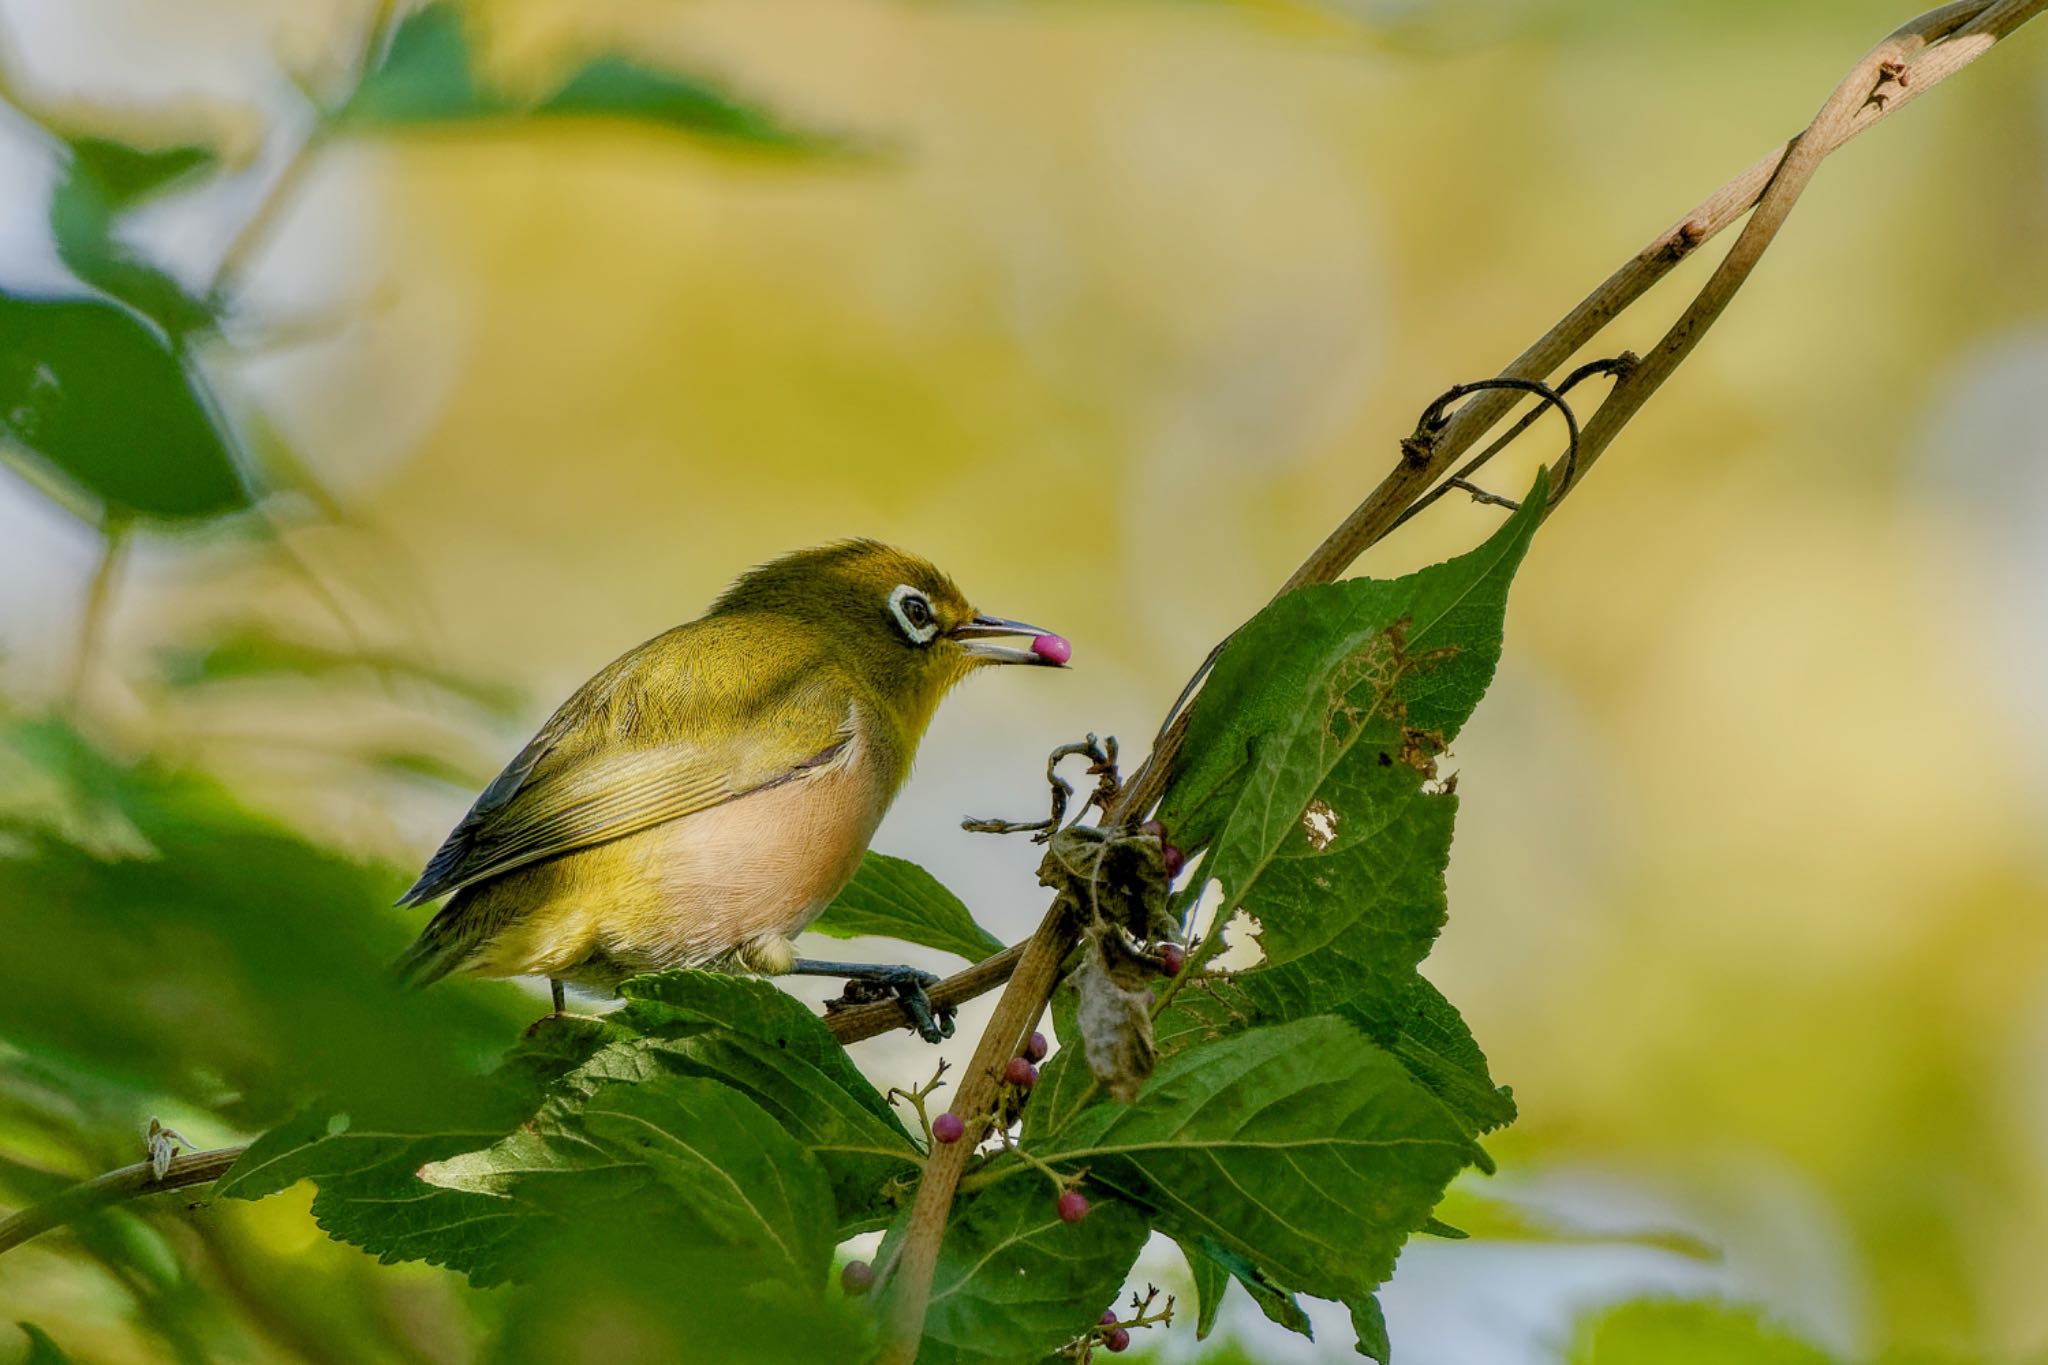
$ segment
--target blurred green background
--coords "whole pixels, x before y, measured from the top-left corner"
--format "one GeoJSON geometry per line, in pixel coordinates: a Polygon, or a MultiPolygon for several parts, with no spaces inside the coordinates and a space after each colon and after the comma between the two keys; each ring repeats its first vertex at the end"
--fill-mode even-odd
{"type": "MultiPolygon", "coordinates": [[[[1076,641],[1071,675],[983,680],[947,705],[876,847],[923,861],[1012,939],[1041,911],[1029,847],[960,833],[958,816],[1035,813],[1045,751],[1090,729],[1140,748],[1188,672],[1380,475],[1418,410],[1448,384],[1491,373],[1653,233],[1806,119],[1845,68],[1911,7],[1882,0],[1759,3],[1219,0],[500,0],[466,9],[469,117],[447,118],[442,48],[348,105],[377,6],[336,0],[4,0],[0,28],[0,288],[14,301],[108,290],[160,324],[45,385],[19,374],[0,508],[0,1206],[136,1158],[151,1115],[205,1147],[243,1139],[312,1093],[422,1095],[501,1050],[539,997],[466,982],[399,1002],[376,979],[419,915],[385,908],[475,791],[565,692],[621,650],[698,611],[737,569],[792,547],[862,533],[928,553],[986,609],[1045,623],[1076,641]],[[97,404],[188,452],[175,480],[25,456],[98,376],[97,404]],[[144,158],[153,194],[108,142],[192,159],[144,158]]],[[[1723,324],[1539,537],[1515,593],[1502,676],[1454,754],[1463,777],[1450,926],[1427,971],[1462,1008],[1523,1116],[1492,1144],[1502,1170],[1446,1215],[1479,1236],[1413,1245],[1383,1299],[1403,1362],[2048,1361],[2048,426],[2048,31],[2035,27],[1832,160],[1723,324]]],[[[424,1266],[381,1267],[318,1231],[301,1192],[251,1206],[163,1196],[0,1260],[0,1323],[30,1318],[81,1361],[631,1359],[614,1322],[567,1291],[476,1292],[424,1266]]],[[[1215,1338],[1141,1341],[1162,1359],[1337,1360],[1347,1348],[1283,1335],[1239,1297],[1215,1338]]],[[[1361,566],[1392,574],[1468,546],[1499,514],[1445,500],[1361,566]]],[[[1603,339],[1601,351],[1650,345],[1718,246],[1603,339]]],[[[929,1074],[921,1044],[885,1038],[855,1056],[885,1086],[929,1074]]],[[[0,308],[0,381],[14,341],[48,314],[0,308]]],[[[1517,488],[1542,444],[1492,478],[1517,488]]],[[[1139,1267],[1177,1286],[1171,1249],[1139,1267]]]]}

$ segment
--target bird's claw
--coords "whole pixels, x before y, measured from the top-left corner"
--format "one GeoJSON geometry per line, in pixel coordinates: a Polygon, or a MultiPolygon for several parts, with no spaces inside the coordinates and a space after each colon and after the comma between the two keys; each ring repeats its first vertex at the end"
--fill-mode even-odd
{"type": "Polygon", "coordinates": [[[903,982],[895,986],[896,995],[911,1018],[913,1029],[928,1043],[936,1044],[953,1036],[955,1029],[954,1010],[949,1006],[935,1009],[926,988],[940,979],[929,973],[919,973],[925,980],[903,982]]]}
{"type": "Polygon", "coordinates": [[[942,980],[937,974],[905,965],[828,962],[799,959],[792,969],[798,974],[839,976],[845,981],[842,995],[827,1005],[829,1010],[894,998],[900,1002],[915,1031],[928,1042],[937,1043],[954,1035],[955,1026],[952,1006],[934,1007],[928,991],[942,980]]]}

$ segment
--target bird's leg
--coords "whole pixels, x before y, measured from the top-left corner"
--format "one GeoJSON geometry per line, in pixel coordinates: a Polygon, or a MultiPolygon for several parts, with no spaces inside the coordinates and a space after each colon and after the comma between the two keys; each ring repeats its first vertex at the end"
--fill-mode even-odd
{"type": "Polygon", "coordinates": [[[552,1006],[551,1012],[540,1017],[527,1027],[522,1036],[529,1038],[545,1026],[567,1018],[564,984],[562,980],[550,977],[549,982],[552,1006]]]}
{"type": "Polygon", "coordinates": [[[910,1016],[916,1030],[927,1042],[938,1043],[954,1033],[953,1011],[949,1008],[935,1011],[927,991],[942,978],[935,974],[908,966],[819,960],[798,958],[789,967],[790,974],[840,978],[849,982],[848,1003],[853,1003],[856,985],[880,988],[894,994],[910,1016]]]}

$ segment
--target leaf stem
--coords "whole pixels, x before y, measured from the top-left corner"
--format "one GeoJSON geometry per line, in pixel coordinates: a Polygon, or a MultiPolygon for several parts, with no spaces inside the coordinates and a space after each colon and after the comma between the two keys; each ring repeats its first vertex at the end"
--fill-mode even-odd
{"type": "Polygon", "coordinates": [[[102,542],[98,558],[87,589],[64,695],[66,708],[74,718],[83,714],[85,694],[104,633],[113,590],[127,545],[129,522],[124,514],[108,511],[101,528],[102,542]]]}

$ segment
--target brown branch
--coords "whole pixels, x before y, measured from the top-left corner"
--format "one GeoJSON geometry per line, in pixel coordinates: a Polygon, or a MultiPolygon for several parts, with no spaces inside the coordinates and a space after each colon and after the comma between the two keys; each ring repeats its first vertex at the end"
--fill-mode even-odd
{"type": "MultiPolygon", "coordinates": [[[[1542,380],[1575,354],[1690,253],[1757,205],[1759,211],[1692,305],[1641,364],[1628,369],[1588,425],[1577,452],[1579,478],[1699,341],[1746,279],[1823,158],[1851,138],[1968,63],[2047,6],[2048,0],[1966,0],[1925,13],[1893,33],[1849,73],[1806,130],[1718,190],[1609,277],[1501,373],[1503,379],[1542,380]]],[[[1396,467],[1288,579],[1280,594],[1307,584],[1334,581],[1470,448],[1514,407],[1521,394],[1487,390],[1458,410],[1430,442],[1407,444],[1396,467]]],[[[963,1141],[936,1149],[928,1160],[891,1279],[882,1365],[912,1365],[916,1357],[941,1243],[959,1180],[977,1142],[963,1141]]],[[[962,1078],[951,1111],[968,1121],[992,1111],[999,1069],[1040,1017],[1076,935],[1056,907],[1015,959],[1015,972],[962,1078]]],[[[1187,728],[1185,711],[1172,720],[1108,817],[1109,824],[1130,820],[1157,803],[1187,728]]]]}

